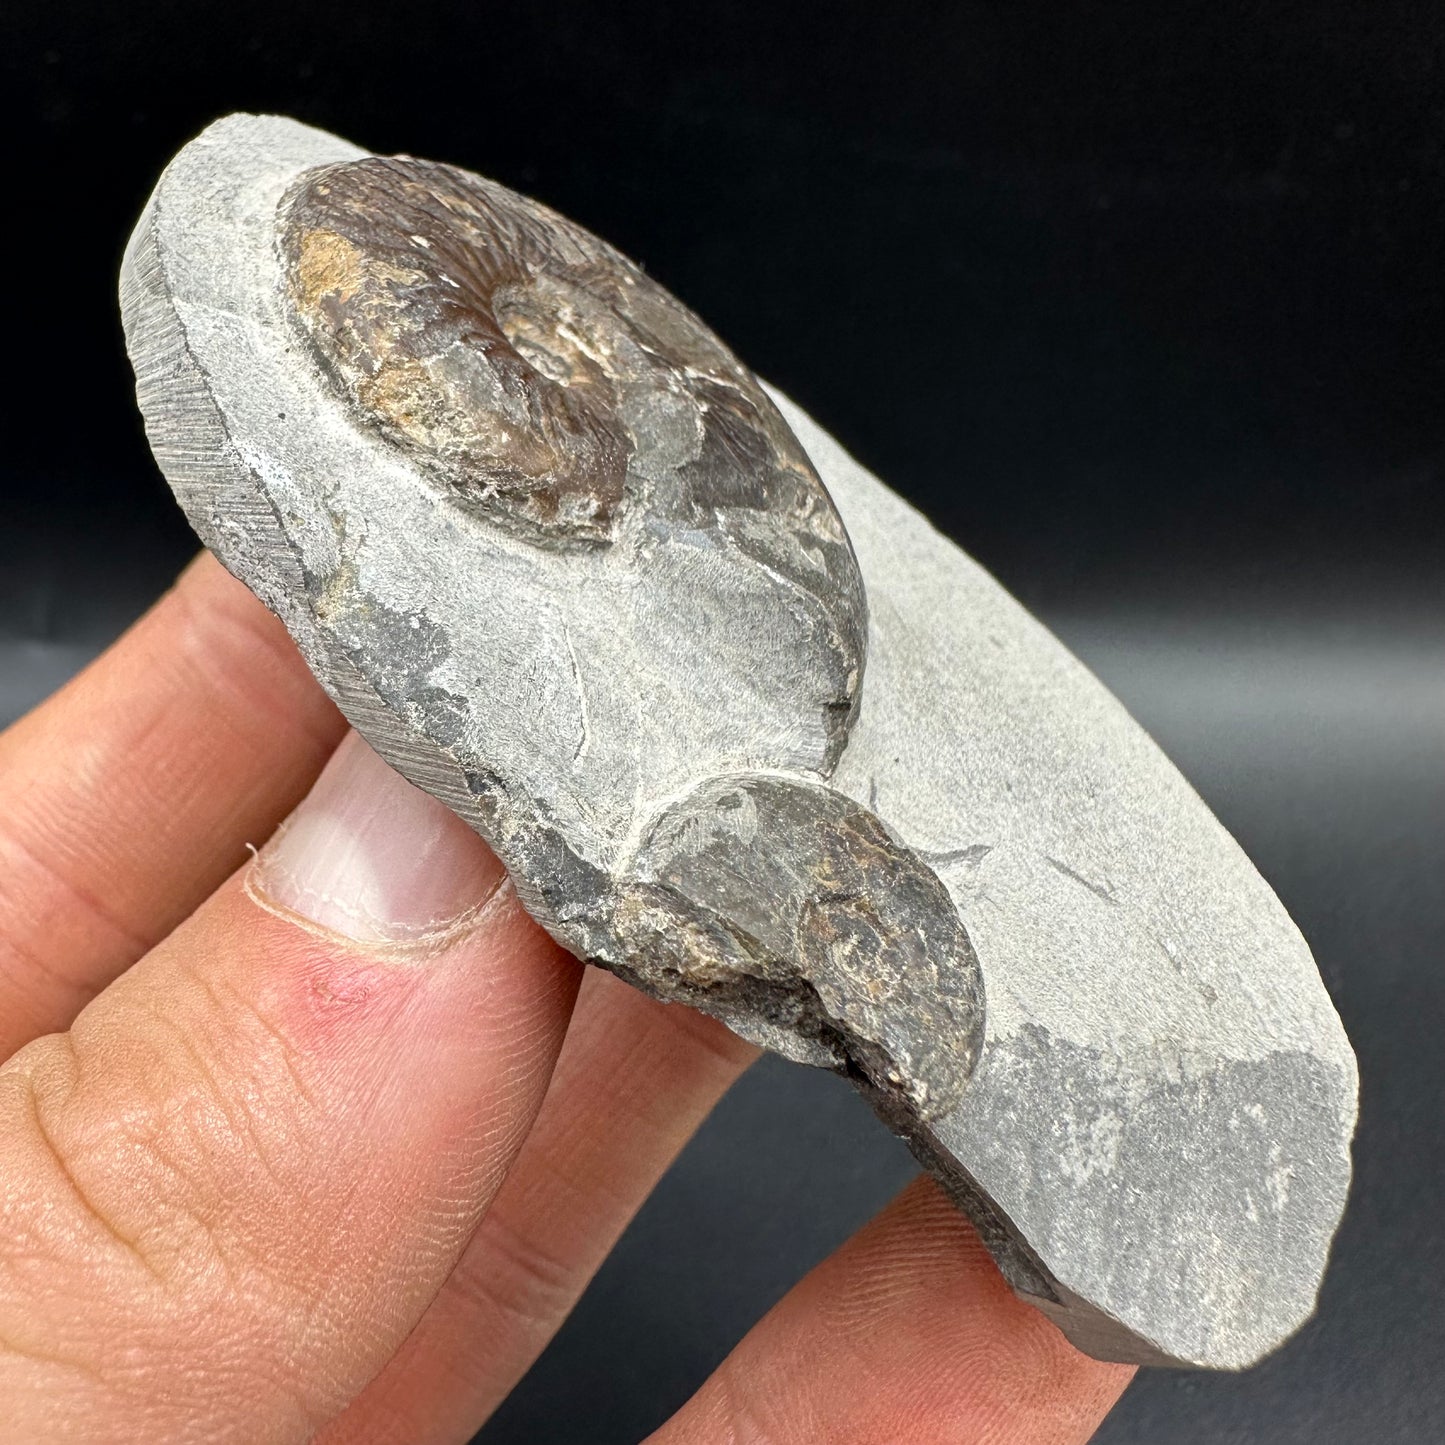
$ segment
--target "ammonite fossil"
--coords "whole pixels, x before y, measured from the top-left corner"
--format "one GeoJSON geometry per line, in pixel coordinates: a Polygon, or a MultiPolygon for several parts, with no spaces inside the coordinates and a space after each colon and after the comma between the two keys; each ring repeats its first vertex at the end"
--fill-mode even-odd
{"type": "Polygon", "coordinates": [[[1114,1359],[1239,1368],[1275,1347],[1310,1314],[1349,1180],[1355,1061],[1303,941],[1267,885],[1170,764],[1100,685],[980,569],[750,371],[687,309],[610,246],[539,204],[450,165],[377,156],[282,118],[230,116],[175,157],[138,225],[123,267],[122,304],[141,406],[158,461],[204,542],[283,619],[318,677],[374,748],[488,838],[532,913],[564,946],[658,996],[706,1010],[786,1057],[845,1072],[973,1217],[1010,1282],[1087,1350],[1114,1359]]]}

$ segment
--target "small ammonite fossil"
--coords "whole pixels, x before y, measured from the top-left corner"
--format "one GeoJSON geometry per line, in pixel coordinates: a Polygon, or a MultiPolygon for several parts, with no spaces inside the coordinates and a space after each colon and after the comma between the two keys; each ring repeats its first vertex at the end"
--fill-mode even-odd
{"type": "Polygon", "coordinates": [[[694,315],[613,248],[541,205],[455,167],[374,155],[285,119],[236,115],[214,125],[172,160],[136,229],[122,271],[122,308],[146,426],[160,465],[204,542],[282,618],[319,679],[377,751],[484,834],[509,869],[524,904],[568,948],[660,997],[702,1008],[782,1055],[844,1072],[974,1219],[1010,1283],[1089,1351],[1110,1358],[1237,1369],[1277,1346],[1310,1314],[1349,1180],[1355,1062],[1303,941],[1266,884],[1168,761],[1097,682],[985,574],[791,404],[766,389],[694,315]]]}

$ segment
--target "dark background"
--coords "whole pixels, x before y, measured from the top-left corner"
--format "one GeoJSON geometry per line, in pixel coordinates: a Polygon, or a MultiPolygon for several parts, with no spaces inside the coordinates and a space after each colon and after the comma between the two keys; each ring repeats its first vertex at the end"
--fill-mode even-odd
{"type": "MultiPolygon", "coordinates": [[[[1310,938],[1360,1055],[1364,1094],[1355,1195],[1316,1322],[1270,1363],[1242,1377],[1144,1374],[1098,1437],[1106,1442],[1437,1442],[1445,1438],[1445,1148],[1440,1135],[1445,1019],[1445,503],[1445,10],[1430,1],[869,4],[820,7],[734,0],[719,13],[674,3],[574,4],[42,3],[8,0],[0,15],[5,423],[0,459],[0,722],[16,715],[113,637],[195,546],[150,462],[134,409],[114,304],[114,273],[128,228],[168,155],[209,120],[231,109],[283,110],[369,146],[455,160],[541,197],[629,251],[1046,618],[1150,728],[1258,862],[1310,938]]],[[[665,1181],[552,1349],[480,1440],[608,1445],[635,1440],[679,1403],[759,1313],[909,1177],[909,1161],[838,1081],[769,1062],[742,1083],[665,1181]]]]}

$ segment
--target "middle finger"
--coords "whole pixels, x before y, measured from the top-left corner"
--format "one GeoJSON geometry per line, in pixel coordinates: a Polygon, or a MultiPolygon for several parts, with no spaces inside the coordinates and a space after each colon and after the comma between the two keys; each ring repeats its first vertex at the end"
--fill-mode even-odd
{"type": "Polygon", "coordinates": [[[597,969],[588,972],[543,1108],[512,1169],[446,1286],[396,1356],[348,1409],[317,1437],[317,1445],[373,1445],[401,1440],[424,1445],[466,1440],[505,1398],[560,1327],[593,1275],[673,1158],[757,1052],[717,1022],[680,1005],[662,1005],[597,969]]]}

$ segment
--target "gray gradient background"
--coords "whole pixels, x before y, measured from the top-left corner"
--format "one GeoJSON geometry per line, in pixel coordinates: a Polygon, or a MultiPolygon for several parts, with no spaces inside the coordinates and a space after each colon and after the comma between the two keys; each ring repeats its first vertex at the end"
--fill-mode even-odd
{"type": "MultiPolygon", "coordinates": [[[[663,4],[410,7],[214,4],[205,14],[157,0],[110,8],[13,0],[0,17],[0,100],[16,206],[4,238],[12,360],[0,470],[0,722],[14,718],[103,647],[166,582],[193,545],[147,457],[131,402],[112,299],[115,267],[131,218],[168,153],[214,115],[237,107],[282,109],[371,145],[458,160],[549,200],[631,252],[1039,612],[1151,730],[1272,881],[1311,942],[1361,1058],[1362,1110],[1355,1191],[1317,1320],[1275,1359],[1242,1377],[1143,1374],[1098,1437],[1115,1444],[1436,1442],[1445,1437],[1445,1088],[1445,247],[1445,16],[1427,4],[993,6],[800,8],[782,19],[751,3],[686,23],[663,4]]],[[[767,1060],[733,1091],[658,1190],[547,1355],[479,1438],[486,1445],[631,1442],[680,1403],[758,1314],[912,1176],[908,1158],[840,1082],[767,1060]]]]}

